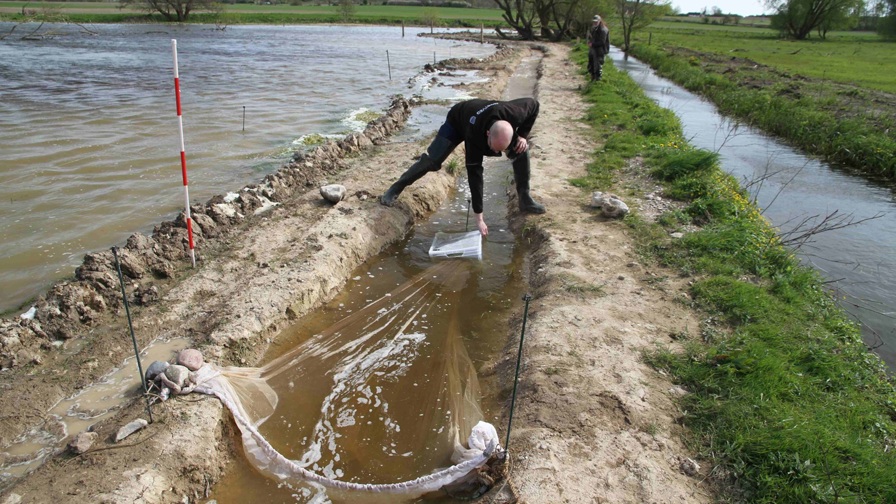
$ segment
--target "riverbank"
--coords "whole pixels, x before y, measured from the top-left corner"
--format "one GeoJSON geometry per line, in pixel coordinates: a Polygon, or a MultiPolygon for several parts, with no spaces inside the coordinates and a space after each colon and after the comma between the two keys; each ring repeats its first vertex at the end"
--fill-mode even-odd
{"type": "MultiPolygon", "coordinates": [[[[784,140],[809,154],[816,155],[874,179],[882,179],[892,182],[896,177],[896,137],[893,132],[896,113],[896,95],[850,83],[808,77],[758,63],[746,57],[676,46],[661,47],[642,43],[634,45],[630,54],[652,66],[659,74],[712,101],[724,115],[736,118],[784,140]]],[[[859,48],[850,56],[841,56],[837,62],[831,59],[824,64],[849,66],[848,59],[854,57],[859,48]]],[[[880,65],[874,68],[885,73],[887,66],[880,65]]],[[[741,41],[746,46],[752,44],[751,39],[741,41]]]]}
{"type": "MultiPolygon", "coordinates": [[[[184,254],[184,228],[177,221],[160,226],[152,241],[138,236],[123,250],[124,271],[135,299],[147,300],[134,309],[134,322],[141,346],[158,337],[189,336],[210,360],[223,364],[252,365],[278,330],[335,294],[356,265],[396,239],[446,197],[453,178],[442,172],[415,184],[411,198],[394,210],[382,207],[373,200],[419,151],[418,145],[392,144],[346,158],[322,155],[320,165],[309,159],[284,172],[298,179],[289,183],[278,176],[242,194],[230,212],[217,199],[194,209],[199,232],[200,268],[195,271],[156,259],[160,252],[184,254]],[[323,177],[349,187],[349,198],[335,207],[320,204],[316,186],[323,177]],[[243,215],[246,222],[217,227],[215,223],[237,215],[243,215]],[[252,218],[264,199],[281,204],[252,218]]],[[[619,376],[643,376],[652,385],[620,379],[613,389],[564,386],[582,397],[558,396],[551,390],[563,377],[553,370],[570,368],[568,353],[543,355],[543,348],[554,347],[552,325],[569,326],[567,300],[581,296],[570,284],[592,281],[593,259],[576,266],[556,283],[555,273],[545,274],[556,241],[540,232],[542,245],[530,264],[539,280],[533,315],[531,359],[539,359],[539,365],[527,364],[523,383],[540,400],[561,401],[549,408],[534,410],[521,406],[518,424],[521,447],[542,428],[557,432],[531,449],[552,453],[568,452],[567,469],[550,477],[558,487],[577,488],[582,454],[561,437],[576,433],[587,434],[587,444],[596,440],[590,426],[605,428],[600,415],[613,416],[612,428],[625,430],[604,462],[588,456],[589,464],[615,465],[619,479],[628,480],[649,470],[656,482],[645,482],[639,494],[668,495],[672,482],[681,487],[680,494],[690,495],[699,483],[681,472],[674,459],[688,456],[671,431],[652,434],[649,425],[671,423],[669,385],[636,358],[636,346],[627,349],[629,356],[617,363],[619,376]]],[[[20,495],[27,501],[121,501],[168,502],[201,499],[208,485],[221,477],[236,450],[237,436],[217,400],[185,397],[155,407],[155,423],[119,446],[109,441],[118,427],[144,413],[140,400],[94,428],[99,437],[95,445],[83,455],[59,454],[5,492],[20,495]]],[[[14,368],[6,370],[2,397],[4,446],[32,426],[47,425],[43,414],[55,401],[96,380],[107,369],[106,362],[121,362],[129,348],[117,342],[124,313],[113,294],[115,285],[105,253],[87,259],[75,286],[60,286],[47,297],[71,315],[70,324],[28,324],[32,334],[16,336],[22,341],[33,341],[14,368]],[[68,341],[69,352],[57,352],[51,341],[68,341]],[[57,294],[73,288],[71,297],[57,294]]],[[[565,56],[567,48],[560,46],[548,53],[542,72],[551,74],[550,86],[539,91],[545,112],[539,121],[533,185],[554,209],[542,219],[516,217],[520,227],[595,218],[593,214],[582,214],[580,192],[570,192],[564,179],[551,176],[558,161],[569,165],[562,170],[582,171],[591,154],[587,130],[579,129],[572,145],[564,132],[572,116],[561,112],[577,101],[582,77],[565,56]]],[[[471,94],[496,98],[522,54],[505,52],[479,66],[490,82],[469,87],[471,94]]],[[[613,317],[617,328],[633,327],[626,304],[639,303],[643,312],[654,313],[638,296],[613,296],[620,309],[613,317]]],[[[630,245],[619,243],[620,255],[606,256],[605,273],[631,271],[630,245]]],[[[543,473],[540,457],[519,456],[518,469],[543,473]]],[[[628,490],[610,487],[607,495],[619,495],[625,501],[628,490]]],[[[638,290],[639,279],[631,276],[629,289],[638,290]]],[[[508,332],[508,341],[518,330],[518,320],[508,332]]],[[[577,252],[594,254],[590,244],[577,252]]],[[[614,236],[625,241],[625,233],[615,230],[614,236]]]]}
{"type": "MultiPolygon", "coordinates": [[[[720,178],[711,158],[686,150],[674,120],[644,97],[628,77],[608,67],[604,83],[585,83],[582,54],[560,44],[507,50],[485,62],[456,62],[477,68],[491,80],[467,87],[470,94],[497,99],[514,68],[528,51],[543,52],[537,96],[543,108],[534,130],[532,191],[549,210],[544,216],[511,215],[514,231],[534,246],[524,274],[533,295],[511,446],[511,476],[488,496],[495,501],[552,502],[712,502],[716,486],[728,495],[767,475],[786,477],[796,469],[805,479],[786,481],[788,487],[807,492],[826,473],[825,464],[851,461],[863,471],[892,469],[892,387],[851,329],[825,301],[816,279],[795,269],[781,250],[755,238],[768,236],[730,179],[720,178]],[[811,446],[830,444],[832,435],[858,440],[879,456],[875,461],[845,445],[817,460],[797,442],[782,443],[771,453],[767,445],[731,443],[722,436],[766,435],[769,431],[811,446]],[[623,221],[608,219],[588,205],[591,189],[616,191],[635,211],[623,221]],[[863,412],[851,431],[820,413],[848,417],[849,404],[863,412]],[[793,425],[784,416],[800,405],[816,417],[793,425]],[[787,359],[768,357],[769,347],[805,349],[787,359]],[[738,417],[757,420],[747,431],[724,423],[738,417]],[[788,328],[786,341],[767,344],[779,328],[788,328]],[[772,377],[759,388],[746,387],[757,377],[772,377]],[[774,308],[790,318],[768,319],[774,308]],[[822,437],[814,427],[830,424],[822,437]],[[757,393],[739,399],[740,391],[757,393]]],[[[181,220],[161,225],[151,240],[139,236],[127,245],[124,271],[135,302],[135,328],[143,346],[156,337],[188,336],[216,364],[255,365],[274,334],[335,294],[355,267],[403,234],[447,197],[454,180],[444,170],[413,185],[396,208],[381,207],[374,200],[420,151],[421,145],[394,143],[373,133],[341,145],[359,150],[327,149],[242,192],[236,203],[215,199],[196,208],[201,266],[195,271],[183,266],[185,229],[181,220]],[[336,206],[321,203],[317,187],[324,180],[345,184],[350,195],[336,206]]],[[[237,433],[217,399],[185,396],[155,407],[156,422],[119,445],[110,441],[119,426],[145,413],[138,399],[96,428],[97,442],[83,454],[61,453],[3,493],[21,495],[23,502],[204,502],[208,488],[240,453],[237,433]]],[[[66,326],[9,321],[32,332],[15,336],[30,343],[15,366],[5,372],[1,397],[3,446],[32,426],[54,427],[44,413],[53,402],[94,381],[129,352],[119,338],[126,323],[106,255],[96,254],[85,262],[78,280],[47,295],[72,323],[66,326]]],[[[494,367],[478,371],[512,377],[521,313],[507,321],[507,352],[494,367]]],[[[406,106],[399,102],[385,123],[400,127],[406,106]]]]}
{"type": "MultiPolygon", "coordinates": [[[[590,86],[587,98],[595,105],[590,116],[595,130],[603,132],[605,143],[587,177],[577,180],[582,187],[633,186],[627,159],[640,158],[639,170],[663,187],[661,195],[683,203],[660,214],[657,227],[634,216],[627,218],[642,254],[690,279],[683,302],[702,314],[698,327],[668,337],[685,348],[685,352],[661,344],[643,357],[689,392],[682,397],[680,423],[690,428],[688,446],[700,452],[700,461],[713,461],[710,479],[720,494],[737,501],[794,502],[836,500],[837,496],[854,495],[877,503],[893,501],[895,393],[883,361],[863,343],[859,329],[837,305],[818,272],[803,266],[733,176],[720,170],[718,153],[695,149],[689,146],[673,113],[645,102],[634,82],[610,72],[607,86],[590,86]]],[[[577,55],[584,65],[584,48],[577,55]]]]}

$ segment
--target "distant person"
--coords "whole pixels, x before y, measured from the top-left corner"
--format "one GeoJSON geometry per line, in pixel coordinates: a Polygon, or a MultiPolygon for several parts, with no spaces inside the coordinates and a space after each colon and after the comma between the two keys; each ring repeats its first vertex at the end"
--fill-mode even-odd
{"type": "Polygon", "coordinates": [[[539,103],[533,98],[521,98],[509,101],[475,99],[461,102],[452,106],[443,125],[425,153],[379,198],[380,203],[391,207],[402,191],[431,171],[438,171],[445,160],[460,143],[465,143],[465,160],[472,200],[472,206],[480,233],[484,236],[489,233],[483,217],[483,156],[500,156],[503,151],[512,162],[514,177],[520,210],[527,213],[541,214],[545,212],[545,208],[533,200],[529,193],[530,166],[528,137],[539,112],[539,103]]]}
{"type": "Polygon", "coordinates": [[[609,30],[606,24],[599,15],[595,15],[593,20],[588,39],[589,51],[588,70],[593,82],[602,80],[602,67],[605,60],[605,56],[610,52],[609,30]]]}

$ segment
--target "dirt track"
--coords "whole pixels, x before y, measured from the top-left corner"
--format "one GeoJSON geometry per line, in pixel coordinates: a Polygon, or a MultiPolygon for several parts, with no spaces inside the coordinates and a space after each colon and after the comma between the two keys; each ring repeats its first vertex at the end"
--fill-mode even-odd
{"type": "MultiPolygon", "coordinates": [[[[489,496],[506,502],[514,489],[523,502],[709,502],[708,491],[701,482],[708,470],[686,475],[688,453],[680,442],[673,396],[683,392],[641,361],[640,352],[657,344],[674,345],[670,335],[698,327],[695,317],[676,298],[683,295],[681,280],[639,262],[623,222],[606,220],[587,206],[589,197],[566,181],[583,173],[595,146],[592,133],[578,121],[586,109],[578,91],[586,82],[567,57],[567,46],[545,46],[538,90],[541,112],[535,128],[539,149],[533,152],[533,192],[549,209],[543,217],[512,216],[513,227],[537,244],[528,263],[532,302],[520,394],[514,421],[511,482],[489,496]]],[[[209,242],[198,270],[170,270],[162,281],[147,273],[133,284],[157,283],[160,298],[135,310],[135,326],[144,341],[175,336],[190,336],[210,360],[225,364],[253,365],[277,331],[334,295],[358,265],[404,235],[410,225],[429,214],[446,198],[454,181],[444,170],[413,185],[397,208],[382,207],[374,200],[420,151],[419,144],[395,144],[385,148],[373,146],[337,162],[331,172],[312,177],[273,208],[209,242]],[[349,197],[335,207],[322,203],[316,186],[324,179],[346,185],[349,197]]],[[[21,495],[21,502],[165,502],[202,502],[208,486],[223,475],[239,441],[226,412],[216,400],[187,397],[168,402],[156,410],[156,422],[122,446],[107,442],[119,426],[144,412],[139,400],[96,428],[100,439],[86,455],[56,457],[3,493],[3,499],[21,495]]],[[[29,347],[33,360],[4,372],[0,400],[4,416],[0,425],[0,442],[5,445],[26,428],[43,422],[41,411],[91,381],[127,355],[128,348],[112,338],[122,320],[123,310],[112,305],[107,316],[97,309],[94,318],[70,338],[90,341],[80,351],[65,357],[48,343],[29,347]]],[[[469,90],[482,98],[499,98],[509,75],[530,48],[524,48],[478,66],[492,80],[469,90]]],[[[633,168],[625,186],[654,190],[633,168]]],[[[639,200],[626,194],[628,205],[638,210],[639,200]]]]}

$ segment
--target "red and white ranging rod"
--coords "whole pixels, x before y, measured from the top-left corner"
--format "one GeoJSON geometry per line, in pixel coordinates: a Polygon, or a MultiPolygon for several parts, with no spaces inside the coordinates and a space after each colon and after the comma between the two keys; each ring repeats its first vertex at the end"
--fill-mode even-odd
{"type": "Polygon", "coordinates": [[[180,155],[185,201],[185,213],[188,238],[191,259],[193,268],[196,265],[193,238],[188,186],[187,170],[184,141],[182,113],[179,82],[179,76],[177,54],[177,43],[175,39],[171,39],[174,65],[174,83],[176,99],[176,104],[179,130],[180,140],[180,155]]]}

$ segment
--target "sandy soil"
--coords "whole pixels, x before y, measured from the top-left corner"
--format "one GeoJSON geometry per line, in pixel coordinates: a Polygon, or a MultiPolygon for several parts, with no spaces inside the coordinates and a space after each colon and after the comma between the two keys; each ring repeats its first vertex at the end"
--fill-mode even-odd
{"type": "MultiPolygon", "coordinates": [[[[578,92],[585,83],[563,45],[521,46],[484,63],[466,62],[492,78],[488,83],[471,86],[471,94],[499,99],[512,69],[531,51],[543,55],[538,92],[542,112],[535,129],[532,188],[549,212],[542,216],[511,215],[514,229],[535,242],[526,273],[533,296],[511,447],[510,476],[485,497],[489,501],[654,503],[710,501],[704,469],[694,468],[681,441],[674,396],[685,393],[641,361],[641,352],[658,344],[674,346],[673,335],[698,327],[696,316],[680,302],[686,281],[639,260],[624,223],[606,219],[588,205],[590,197],[566,181],[582,174],[596,145],[593,133],[579,121],[586,111],[578,92]]],[[[223,364],[254,365],[278,330],[333,297],[356,267],[399,238],[446,199],[455,180],[444,171],[425,177],[404,194],[395,209],[378,205],[373,196],[382,193],[422,150],[420,144],[392,143],[385,139],[332,163],[330,169],[305,175],[304,183],[286,192],[277,182],[264,194],[280,204],[225,227],[201,220],[200,267],[195,270],[166,263],[145,251],[169,248],[140,239],[125,249],[130,294],[145,301],[133,308],[134,326],[143,346],[155,338],[190,337],[211,361],[223,364]],[[322,202],[317,188],[327,182],[346,185],[349,196],[335,206],[322,202]]],[[[119,426],[145,414],[143,401],[137,400],[94,428],[99,438],[87,452],[77,456],[62,448],[42,466],[2,491],[0,502],[205,502],[209,487],[224,475],[229,461],[240,454],[233,425],[217,400],[187,395],[154,407],[155,423],[117,445],[111,440],[119,426]]],[[[54,429],[44,414],[54,403],[90,383],[128,356],[128,341],[122,338],[125,312],[112,300],[107,271],[86,268],[78,284],[79,302],[56,305],[78,314],[78,325],[30,324],[6,321],[0,332],[8,359],[0,376],[0,448],[30,428],[54,429]]],[[[657,201],[637,198],[655,190],[634,165],[617,191],[637,211],[649,216],[657,201]]],[[[512,374],[521,316],[511,319],[507,355],[498,369],[512,374]]],[[[156,230],[178,238],[183,230],[171,224],[156,230]]]]}

